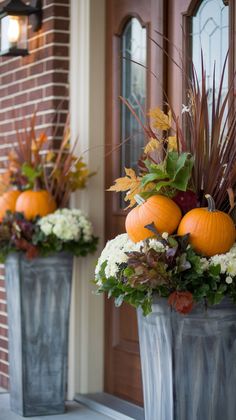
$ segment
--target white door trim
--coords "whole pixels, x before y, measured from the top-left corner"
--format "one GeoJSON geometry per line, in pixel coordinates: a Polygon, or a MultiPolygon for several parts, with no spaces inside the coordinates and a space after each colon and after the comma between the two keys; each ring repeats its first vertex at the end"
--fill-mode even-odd
{"type": "Polygon", "coordinates": [[[70,96],[71,130],[72,143],[79,136],[79,142],[77,150],[78,155],[86,151],[84,157],[92,171],[98,172],[90,181],[87,189],[73,195],[70,206],[80,208],[86,212],[93,222],[96,234],[99,238],[99,251],[95,256],[77,259],[74,264],[74,273],[72,295],[69,346],[68,398],[73,399],[76,393],[98,392],[103,390],[104,360],[104,306],[103,297],[94,295],[92,282],[96,260],[103,245],[104,221],[104,132],[105,110],[105,0],[70,0],[71,5],[70,74],[70,96]]]}

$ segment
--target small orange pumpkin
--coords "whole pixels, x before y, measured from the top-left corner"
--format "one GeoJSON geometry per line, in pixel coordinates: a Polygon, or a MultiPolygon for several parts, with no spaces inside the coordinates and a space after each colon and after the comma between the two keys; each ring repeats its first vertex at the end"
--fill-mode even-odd
{"type": "Polygon", "coordinates": [[[205,256],[210,257],[217,254],[222,254],[228,252],[234,243],[235,241],[235,227],[232,219],[224,212],[216,210],[214,200],[210,195],[206,195],[208,202],[208,208],[195,208],[188,212],[182,219],[179,225],[178,232],[179,235],[184,235],[188,233],[190,234],[189,240],[195,251],[205,256]]]}
{"type": "Polygon", "coordinates": [[[15,211],[16,203],[17,200],[21,192],[17,190],[12,190],[5,192],[0,198],[0,220],[1,222],[5,215],[8,210],[13,212],[15,211]]]}
{"type": "Polygon", "coordinates": [[[54,212],[56,209],[56,205],[55,201],[49,192],[45,190],[34,191],[32,190],[27,190],[20,194],[17,200],[16,205],[16,211],[24,213],[26,219],[30,220],[37,216],[43,217],[50,213],[54,212]]]}
{"type": "Polygon", "coordinates": [[[162,195],[158,195],[152,196],[146,200],[146,201],[139,196],[135,196],[137,203],[138,201],[138,206],[131,210],[127,215],[125,225],[127,234],[133,242],[138,242],[154,235],[152,233],[149,229],[143,227],[153,222],[156,228],[159,233],[167,232],[170,234],[174,232],[177,228],[181,218],[181,211],[177,204],[176,204],[169,198],[162,195]]]}

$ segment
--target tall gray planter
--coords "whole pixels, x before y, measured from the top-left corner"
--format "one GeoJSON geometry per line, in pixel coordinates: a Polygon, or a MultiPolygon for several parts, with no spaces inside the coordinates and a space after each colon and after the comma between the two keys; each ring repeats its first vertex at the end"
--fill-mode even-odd
{"type": "Polygon", "coordinates": [[[64,404],[67,367],[68,339],[68,329],[73,257],[69,254],[62,253],[47,257],[28,260],[21,254],[15,253],[8,256],[6,263],[6,280],[8,311],[9,335],[10,389],[10,399],[11,409],[22,416],[32,416],[63,413],[66,409],[64,404]]]}
{"type": "Polygon", "coordinates": [[[160,299],[153,306],[153,313],[146,317],[142,317],[142,312],[138,310],[138,317],[145,412],[145,420],[236,420],[236,400],[235,396],[236,384],[236,305],[226,297],[220,304],[206,309],[200,303],[189,315],[181,315],[172,310],[165,299],[160,299]]]}

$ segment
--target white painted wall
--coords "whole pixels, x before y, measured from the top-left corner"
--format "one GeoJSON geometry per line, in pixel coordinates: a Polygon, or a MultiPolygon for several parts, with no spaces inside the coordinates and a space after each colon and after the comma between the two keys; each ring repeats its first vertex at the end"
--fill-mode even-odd
{"type": "Polygon", "coordinates": [[[103,159],[104,153],[104,125],[105,117],[104,113],[105,81],[105,0],[71,0],[71,7],[70,96],[72,142],[79,136],[78,155],[86,151],[84,155],[90,169],[98,172],[89,182],[89,187],[85,190],[74,194],[71,201],[71,206],[85,210],[94,224],[95,232],[100,238],[99,250],[96,256],[77,259],[74,264],[74,274],[72,296],[69,349],[69,363],[68,396],[72,400],[76,392],[82,393],[102,391],[103,387],[104,332],[103,297],[93,295],[94,287],[91,282],[94,276],[94,267],[98,256],[103,246],[104,218],[104,163],[103,159]]]}

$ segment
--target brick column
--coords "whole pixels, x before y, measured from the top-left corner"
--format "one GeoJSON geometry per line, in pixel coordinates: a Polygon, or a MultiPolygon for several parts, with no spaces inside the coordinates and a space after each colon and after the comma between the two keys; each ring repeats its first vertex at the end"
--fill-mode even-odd
{"type": "MultiPolygon", "coordinates": [[[[29,27],[29,55],[25,57],[0,57],[0,164],[5,161],[16,139],[15,128],[22,129],[24,120],[29,123],[32,114],[36,109],[37,113],[36,128],[38,132],[45,131],[49,139],[53,141],[55,147],[60,142],[68,107],[69,48],[70,12],[69,8],[70,0],[43,0],[43,20],[42,29],[34,34],[29,27]],[[58,129],[55,135],[55,118],[56,110],[59,114],[58,129]]],[[[0,264],[0,387],[8,388],[9,384],[8,367],[8,346],[7,307],[4,280],[4,266],[0,264]]]]}

